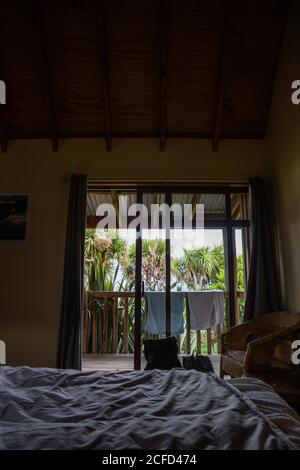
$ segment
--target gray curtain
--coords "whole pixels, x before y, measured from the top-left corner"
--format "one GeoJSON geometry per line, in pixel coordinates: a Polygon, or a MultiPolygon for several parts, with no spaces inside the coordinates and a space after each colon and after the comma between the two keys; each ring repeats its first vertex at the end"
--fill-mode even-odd
{"type": "Polygon", "coordinates": [[[64,274],[61,313],[58,344],[57,363],[57,368],[62,368],[81,369],[81,338],[83,295],[84,244],[86,213],[87,179],[85,175],[71,175],[66,241],[64,274]]]}
{"type": "Polygon", "coordinates": [[[249,320],[257,316],[264,314],[282,310],[281,299],[279,265],[276,232],[276,223],[274,201],[270,182],[261,178],[254,178],[250,180],[251,196],[251,251],[249,272],[244,317],[245,321],[249,320]]]}

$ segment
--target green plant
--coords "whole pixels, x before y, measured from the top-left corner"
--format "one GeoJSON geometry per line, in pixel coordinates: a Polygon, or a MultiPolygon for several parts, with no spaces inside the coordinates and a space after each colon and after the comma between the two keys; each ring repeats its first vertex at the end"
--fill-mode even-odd
{"type": "MultiPolygon", "coordinates": [[[[135,284],[135,244],[128,246],[126,240],[122,239],[117,231],[109,231],[97,233],[96,230],[87,230],[85,241],[85,259],[84,268],[86,289],[90,291],[133,291],[135,284]]],[[[222,244],[214,247],[205,247],[189,249],[185,249],[182,257],[173,259],[171,264],[172,280],[172,288],[179,290],[207,290],[216,289],[225,290],[224,248],[222,244]]],[[[145,284],[145,290],[152,291],[165,290],[165,242],[159,238],[154,240],[143,240],[142,249],[142,279],[145,284]]],[[[101,324],[104,307],[104,300],[90,296],[88,307],[91,321],[97,321],[101,328],[101,324]]],[[[134,353],[134,318],[135,310],[133,297],[129,300],[128,311],[128,348],[130,353],[134,353]]],[[[126,300],[122,297],[119,301],[119,334],[118,353],[123,351],[123,318],[126,300]]],[[[244,275],[243,256],[237,256],[237,276],[238,290],[244,291],[244,275]]],[[[113,333],[112,322],[109,326],[109,351],[112,351],[113,339],[113,333]]],[[[182,352],[186,352],[186,335],[182,334],[180,339],[182,352]]],[[[191,348],[196,348],[196,333],[191,331],[191,348]]],[[[108,303],[110,323],[112,318],[113,302],[109,299],[108,303]]],[[[216,338],[213,332],[212,337],[212,350],[216,352],[216,338]]],[[[206,351],[205,331],[203,333],[202,350],[206,351]]],[[[243,302],[240,302],[240,315],[243,315],[243,302]]],[[[142,307],[144,314],[144,301],[142,307]]]]}
{"type": "MultiPolygon", "coordinates": [[[[111,231],[100,233],[93,229],[87,229],[85,237],[85,250],[84,271],[85,289],[89,291],[101,291],[112,292],[115,290],[121,290],[124,278],[119,279],[118,276],[122,257],[126,254],[127,248],[127,243],[119,236],[118,232],[111,231]]],[[[104,309],[104,300],[90,295],[88,301],[88,308],[90,332],[94,321],[99,326],[102,321],[104,309]]],[[[111,299],[108,301],[109,319],[112,318],[113,305],[111,299]]],[[[112,334],[112,328],[109,326],[109,336],[108,341],[111,349],[113,341],[112,334]]],[[[101,348],[101,335],[98,335],[98,348],[101,348]]],[[[89,343],[89,350],[91,345],[89,343]]]]}
{"type": "Polygon", "coordinates": [[[188,249],[184,249],[184,255],[180,258],[174,259],[172,263],[172,272],[177,282],[181,283],[189,290],[201,290],[206,289],[210,285],[221,268],[221,264],[218,263],[218,259],[214,255],[212,249],[209,247],[200,247],[202,248],[188,249]]]}

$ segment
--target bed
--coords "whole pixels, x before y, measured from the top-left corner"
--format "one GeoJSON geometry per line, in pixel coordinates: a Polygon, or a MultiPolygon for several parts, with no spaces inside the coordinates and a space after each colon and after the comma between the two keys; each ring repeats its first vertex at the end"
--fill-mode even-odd
{"type": "Polygon", "coordinates": [[[213,374],[205,374],[192,370],[174,369],[168,372],[159,370],[140,372],[135,371],[105,372],[83,372],[55,369],[5,366],[0,368],[0,450],[23,449],[105,449],[188,450],[215,449],[300,449],[300,422],[297,414],[268,386],[259,380],[246,378],[224,381],[213,374]]]}

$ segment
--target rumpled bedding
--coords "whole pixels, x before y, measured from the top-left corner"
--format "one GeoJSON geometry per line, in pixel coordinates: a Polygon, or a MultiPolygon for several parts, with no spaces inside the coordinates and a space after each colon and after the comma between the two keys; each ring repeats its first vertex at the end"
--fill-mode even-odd
{"type": "Polygon", "coordinates": [[[299,415],[282,399],[278,396],[270,386],[257,379],[244,377],[242,378],[230,380],[230,383],[240,391],[244,397],[252,401],[259,410],[261,412],[270,420],[272,426],[274,426],[281,430],[285,435],[294,445],[297,449],[300,449],[300,442],[299,415]]]}
{"type": "Polygon", "coordinates": [[[83,372],[42,368],[16,367],[0,367],[0,449],[97,449],[101,450],[144,449],[148,450],[257,449],[299,449],[300,423],[296,414],[268,387],[261,382],[249,379],[225,382],[213,374],[206,374],[192,370],[174,369],[170,371],[155,370],[142,372],[132,371],[109,372],[83,372]],[[282,417],[269,416],[267,408],[269,399],[280,411],[282,417]],[[256,405],[250,394],[256,394],[256,400],[261,387],[267,402],[256,405]]]}

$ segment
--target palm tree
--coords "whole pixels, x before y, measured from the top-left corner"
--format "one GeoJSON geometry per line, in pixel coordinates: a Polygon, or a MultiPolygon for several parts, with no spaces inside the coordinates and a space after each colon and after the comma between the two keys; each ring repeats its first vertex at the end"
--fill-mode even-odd
{"type": "Polygon", "coordinates": [[[184,282],[188,288],[195,290],[205,289],[218,268],[218,259],[213,254],[211,248],[207,247],[189,249],[184,249],[184,253],[183,257],[175,260],[173,260],[173,273],[180,282],[184,282]]]}
{"type": "Polygon", "coordinates": [[[118,277],[119,270],[122,259],[126,254],[128,249],[126,240],[122,239],[117,231],[98,232],[94,229],[87,229],[85,239],[85,282],[86,288],[90,290],[109,291],[114,290],[115,285],[118,277]]]}
{"type": "Polygon", "coordinates": [[[186,259],[183,257],[179,258],[176,258],[171,260],[171,272],[173,276],[175,285],[178,284],[182,286],[187,286],[189,285],[188,278],[188,273],[186,259]]]}
{"type": "Polygon", "coordinates": [[[201,285],[202,289],[205,289],[218,265],[217,259],[213,255],[212,250],[208,247],[204,247],[196,250],[196,257],[201,278],[201,285]]]}
{"type": "MultiPolygon", "coordinates": [[[[107,291],[122,290],[122,285],[124,280],[124,276],[119,279],[119,269],[124,259],[127,255],[128,248],[126,240],[122,239],[117,231],[98,232],[94,229],[87,229],[85,237],[85,258],[84,262],[85,282],[85,289],[92,291],[107,291]]],[[[104,300],[89,295],[88,307],[89,319],[89,349],[91,346],[91,334],[94,321],[97,326],[101,324],[104,307],[104,300]]],[[[109,321],[111,321],[113,308],[113,302],[110,298],[108,301],[109,315],[109,321]]],[[[112,328],[110,324],[109,331],[109,349],[113,343],[112,328]]],[[[101,334],[97,337],[98,345],[100,344],[101,334]]],[[[122,343],[118,346],[122,349],[122,343]]]]}
{"type": "Polygon", "coordinates": [[[165,244],[164,240],[157,239],[155,240],[144,240],[142,246],[142,267],[143,279],[145,283],[147,288],[151,290],[165,290],[165,271],[164,267],[165,263],[165,244]]]}

